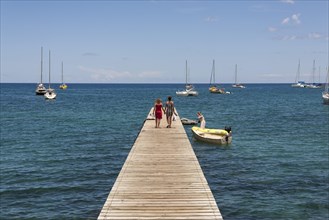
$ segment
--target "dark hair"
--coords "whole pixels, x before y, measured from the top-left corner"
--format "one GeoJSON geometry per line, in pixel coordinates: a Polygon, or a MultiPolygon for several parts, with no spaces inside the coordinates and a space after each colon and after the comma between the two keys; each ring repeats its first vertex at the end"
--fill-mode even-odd
{"type": "Polygon", "coordinates": [[[168,101],[171,101],[172,97],[170,96],[168,96],[168,101]]]}

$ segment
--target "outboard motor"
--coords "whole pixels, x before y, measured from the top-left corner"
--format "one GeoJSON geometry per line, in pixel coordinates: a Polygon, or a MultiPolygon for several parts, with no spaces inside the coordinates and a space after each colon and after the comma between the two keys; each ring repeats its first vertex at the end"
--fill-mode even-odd
{"type": "Polygon", "coordinates": [[[231,133],[231,129],[232,131],[231,127],[225,126],[224,130],[225,130],[229,133],[231,133]]]}
{"type": "Polygon", "coordinates": [[[231,136],[231,129],[232,131],[231,127],[225,126],[224,130],[228,132],[228,136],[227,134],[225,138],[226,142],[228,142],[229,136],[231,136]]]}

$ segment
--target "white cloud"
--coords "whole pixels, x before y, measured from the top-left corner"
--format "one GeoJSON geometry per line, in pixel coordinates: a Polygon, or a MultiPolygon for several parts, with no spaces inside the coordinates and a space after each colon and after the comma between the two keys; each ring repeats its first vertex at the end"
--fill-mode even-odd
{"type": "Polygon", "coordinates": [[[218,18],[214,16],[209,16],[204,20],[207,22],[217,22],[218,20],[218,18]]]}
{"type": "Polygon", "coordinates": [[[143,78],[154,78],[152,79],[156,78],[160,78],[161,77],[161,73],[158,71],[145,71],[143,72],[139,74],[138,73],[138,77],[143,78]]]}
{"type": "Polygon", "coordinates": [[[296,2],[293,0],[280,0],[281,2],[289,4],[293,4],[296,2]]]}
{"type": "Polygon", "coordinates": [[[289,17],[284,18],[281,23],[281,24],[285,25],[290,24],[295,24],[297,25],[301,23],[300,16],[302,14],[298,13],[300,14],[294,14],[289,17]]]}
{"type": "Polygon", "coordinates": [[[288,24],[290,20],[290,18],[288,17],[284,19],[283,19],[281,23],[282,24],[288,24]]]}
{"type": "Polygon", "coordinates": [[[321,34],[317,33],[309,33],[308,36],[309,39],[321,39],[323,36],[321,34]]]}
{"type": "Polygon", "coordinates": [[[82,66],[78,66],[78,69],[83,72],[88,74],[91,79],[96,82],[124,82],[135,81],[139,79],[149,79],[147,80],[155,79],[159,79],[162,77],[161,72],[157,71],[144,71],[138,74],[139,73],[132,73],[128,71],[118,71],[108,68],[90,68],[82,66]]]}
{"type": "Polygon", "coordinates": [[[289,40],[294,40],[298,39],[298,37],[294,35],[286,35],[282,37],[282,40],[286,41],[289,40]]]}
{"type": "Polygon", "coordinates": [[[79,69],[83,72],[90,74],[90,76],[93,80],[98,81],[110,81],[118,79],[132,78],[132,74],[126,71],[121,72],[110,69],[98,68],[89,68],[81,66],[79,66],[78,69],[79,69]]]}
{"type": "Polygon", "coordinates": [[[283,41],[291,41],[301,39],[301,38],[295,35],[287,35],[283,36],[277,36],[272,39],[283,41]]]}
{"type": "Polygon", "coordinates": [[[277,30],[277,28],[273,27],[268,27],[268,31],[271,32],[276,32],[277,30]]]}
{"type": "Polygon", "coordinates": [[[291,17],[293,21],[297,24],[300,24],[301,22],[299,18],[300,16],[300,14],[293,14],[291,17]]]}
{"type": "Polygon", "coordinates": [[[91,52],[87,52],[82,55],[84,56],[98,56],[98,54],[91,52]]]}

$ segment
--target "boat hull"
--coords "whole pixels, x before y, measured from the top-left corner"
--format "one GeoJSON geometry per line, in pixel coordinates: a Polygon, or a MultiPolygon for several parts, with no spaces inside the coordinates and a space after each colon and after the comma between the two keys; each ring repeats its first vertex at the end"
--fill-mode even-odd
{"type": "Polygon", "coordinates": [[[58,87],[63,90],[67,89],[67,85],[65,84],[63,84],[58,87]]]}
{"type": "Polygon", "coordinates": [[[235,84],[231,86],[234,88],[239,88],[244,89],[246,87],[240,84],[235,84]]]}
{"type": "Polygon", "coordinates": [[[181,121],[183,125],[196,125],[197,123],[197,121],[188,119],[186,118],[182,118],[181,121]]]}
{"type": "Polygon", "coordinates": [[[232,137],[231,133],[228,133],[227,131],[219,129],[201,129],[198,127],[192,127],[192,130],[193,136],[196,140],[208,143],[220,145],[230,144],[232,141],[232,137]],[[207,130],[210,132],[205,132],[202,130],[207,130]],[[216,132],[220,132],[220,134],[216,134],[216,132]],[[224,135],[225,133],[226,131],[226,135],[224,135]]]}
{"type": "Polygon", "coordinates": [[[191,91],[185,90],[187,91],[178,91],[177,90],[176,95],[181,96],[198,96],[198,92],[196,91],[191,91]]]}
{"type": "Polygon", "coordinates": [[[48,90],[50,89],[48,89],[46,93],[44,95],[45,99],[50,99],[48,100],[55,99],[56,99],[57,94],[55,93],[53,89],[48,90]]]}
{"type": "Polygon", "coordinates": [[[322,95],[323,103],[329,105],[329,93],[327,92],[323,92],[322,95]]]}
{"type": "Polygon", "coordinates": [[[44,95],[47,91],[47,90],[44,86],[43,84],[39,84],[36,89],[35,91],[36,95],[44,95]]]}

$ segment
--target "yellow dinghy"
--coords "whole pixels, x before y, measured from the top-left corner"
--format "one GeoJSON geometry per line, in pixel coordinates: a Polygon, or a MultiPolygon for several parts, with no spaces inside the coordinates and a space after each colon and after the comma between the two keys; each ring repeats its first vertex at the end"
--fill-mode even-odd
{"type": "Polygon", "coordinates": [[[232,137],[231,130],[230,128],[222,129],[206,129],[208,128],[203,129],[199,127],[194,126],[193,128],[192,126],[192,131],[194,138],[200,141],[201,141],[214,144],[221,144],[219,145],[226,144],[230,144],[232,141],[232,137]]]}

